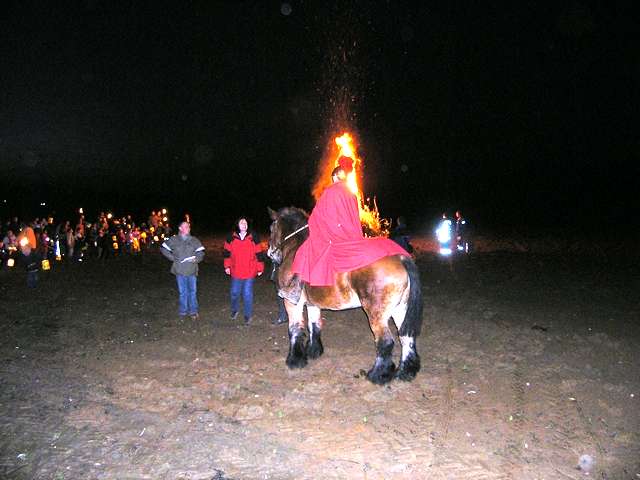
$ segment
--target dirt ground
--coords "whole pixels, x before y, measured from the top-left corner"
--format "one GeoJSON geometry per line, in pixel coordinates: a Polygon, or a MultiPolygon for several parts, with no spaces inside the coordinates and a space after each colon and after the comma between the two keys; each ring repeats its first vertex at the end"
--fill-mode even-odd
{"type": "Polygon", "coordinates": [[[380,388],[362,377],[374,361],[374,345],[363,311],[325,312],[324,356],[298,371],[286,369],[287,328],[270,324],[277,305],[267,274],[256,283],[256,316],[249,328],[229,318],[228,281],[221,268],[221,238],[211,236],[199,281],[200,321],[178,319],[177,294],[167,261],[157,253],[63,265],[42,273],[37,290],[27,291],[21,272],[0,271],[0,478],[23,479],[475,479],[640,479],[640,268],[636,260],[598,250],[535,253],[525,248],[498,251],[490,248],[451,264],[433,255],[428,241],[415,240],[425,299],[424,330],[417,343],[423,368],[412,383],[393,382],[380,388]]]}

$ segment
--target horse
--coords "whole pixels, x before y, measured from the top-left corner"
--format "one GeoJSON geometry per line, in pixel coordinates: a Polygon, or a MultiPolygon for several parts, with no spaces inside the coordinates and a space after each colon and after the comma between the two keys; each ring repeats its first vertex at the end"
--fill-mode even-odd
{"type": "Polygon", "coordinates": [[[308,359],[315,359],[323,354],[324,348],[321,339],[322,322],[321,309],[343,310],[361,307],[367,315],[376,348],[375,362],[366,375],[368,380],[382,386],[395,378],[404,381],[412,381],[420,369],[420,358],[416,349],[416,340],[421,331],[423,302],[419,272],[417,266],[410,257],[398,255],[384,257],[360,269],[336,274],[335,284],[328,286],[312,286],[300,281],[299,276],[290,271],[296,252],[309,235],[307,227],[308,213],[295,207],[285,207],[276,212],[268,207],[271,220],[270,235],[267,254],[274,264],[275,281],[280,293],[285,299],[285,307],[289,316],[289,349],[285,364],[291,369],[305,367],[308,359]],[[389,327],[389,318],[393,318],[401,345],[400,365],[397,369],[393,361],[394,336],[389,327]],[[285,291],[292,288],[297,289],[296,299],[291,302],[285,291]],[[310,335],[305,345],[306,329],[310,335]],[[307,310],[307,322],[304,315],[305,305],[307,310]]]}

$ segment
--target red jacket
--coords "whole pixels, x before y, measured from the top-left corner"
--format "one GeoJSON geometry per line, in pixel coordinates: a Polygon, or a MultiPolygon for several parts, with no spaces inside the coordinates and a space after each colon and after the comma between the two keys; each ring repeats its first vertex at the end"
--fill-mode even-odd
{"type": "Polygon", "coordinates": [[[300,274],[302,280],[313,286],[334,285],[336,273],[351,271],[366,266],[385,256],[398,255],[410,256],[407,252],[391,240],[382,237],[364,238],[360,221],[357,199],[344,182],[337,182],[326,188],[319,199],[309,218],[309,236],[297,251],[292,267],[292,272],[300,274]]]}
{"type": "Polygon", "coordinates": [[[239,234],[235,232],[227,238],[224,244],[224,268],[230,268],[232,277],[240,279],[247,279],[256,277],[256,274],[264,272],[263,252],[258,235],[254,233],[247,233],[244,240],[240,239],[239,234]]]}

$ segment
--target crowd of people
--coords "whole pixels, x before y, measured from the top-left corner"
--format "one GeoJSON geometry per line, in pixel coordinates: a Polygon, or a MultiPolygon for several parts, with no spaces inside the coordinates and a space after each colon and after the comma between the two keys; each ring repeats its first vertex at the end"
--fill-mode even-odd
{"type": "Polygon", "coordinates": [[[87,221],[83,213],[79,213],[77,221],[65,220],[56,222],[53,217],[37,218],[27,221],[14,217],[3,221],[0,227],[0,235],[2,242],[0,253],[0,261],[3,266],[12,266],[18,259],[24,244],[28,242],[30,249],[43,260],[72,261],[82,261],[91,256],[102,259],[121,254],[139,254],[154,243],[159,244],[172,234],[165,210],[152,212],[148,219],[139,223],[130,216],[116,217],[110,213],[100,212],[95,221],[87,221]]]}
{"type": "MultiPolygon", "coordinates": [[[[87,221],[83,213],[79,213],[77,223],[66,220],[55,222],[53,218],[36,218],[30,221],[21,221],[17,216],[6,220],[0,225],[0,237],[2,241],[0,252],[0,267],[26,271],[28,288],[36,288],[39,271],[50,269],[53,262],[81,262],[91,258],[103,260],[119,255],[139,255],[155,244],[161,253],[172,262],[171,272],[176,276],[179,299],[179,315],[198,319],[197,283],[198,265],[204,258],[204,248],[199,240],[190,234],[190,221],[188,213],[179,225],[177,234],[172,236],[166,209],[151,212],[146,222],[137,223],[131,215],[116,217],[110,213],[101,212],[94,222],[87,221]]],[[[230,290],[232,318],[237,318],[241,300],[245,325],[250,325],[253,315],[253,280],[264,272],[264,253],[258,234],[250,230],[247,218],[242,217],[235,224],[231,234],[224,242],[224,271],[230,278],[230,290]]],[[[278,318],[272,323],[277,324],[286,322],[286,313],[280,301],[278,318]]]]}

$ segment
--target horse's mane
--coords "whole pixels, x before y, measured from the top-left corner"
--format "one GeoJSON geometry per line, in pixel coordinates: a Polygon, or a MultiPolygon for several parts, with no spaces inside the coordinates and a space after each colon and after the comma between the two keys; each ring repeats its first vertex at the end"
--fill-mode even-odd
{"type": "MultiPolygon", "coordinates": [[[[288,234],[307,224],[308,222],[308,214],[302,209],[293,206],[291,207],[284,207],[278,211],[278,219],[280,224],[282,225],[281,230],[284,235],[288,234]]],[[[300,232],[299,237],[301,239],[306,239],[308,235],[308,228],[300,232]]]]}

